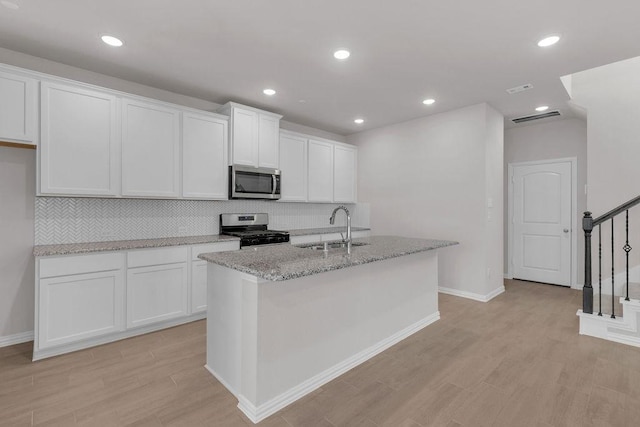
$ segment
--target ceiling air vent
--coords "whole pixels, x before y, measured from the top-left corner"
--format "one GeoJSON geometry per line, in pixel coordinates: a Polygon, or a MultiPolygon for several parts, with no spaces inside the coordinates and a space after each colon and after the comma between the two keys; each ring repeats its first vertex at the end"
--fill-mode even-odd
{"type": "Polygon", "coordinates": [[[521,117],[512,119],[513,122],[517,124],[520,123],[537,120],[543,119],[556,116],[560,116],[560,115],[559,111],[550,111],[552,112],[547,112],[545,113],[528,116],[521,117]]]}

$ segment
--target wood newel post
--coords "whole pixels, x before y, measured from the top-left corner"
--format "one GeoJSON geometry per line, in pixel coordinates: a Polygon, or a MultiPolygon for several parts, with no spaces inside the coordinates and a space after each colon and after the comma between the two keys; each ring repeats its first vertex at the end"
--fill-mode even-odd
{"type": "Polygon", "coordinates": [[[590,212],[586,211],[584,215],[582,222],[585,238],[585,269],[583,293],[583,313],[592,314],[593,312],[593,297],[592,278],[591,255],[591,235],[593,228],[593,219],[590,212]]]}

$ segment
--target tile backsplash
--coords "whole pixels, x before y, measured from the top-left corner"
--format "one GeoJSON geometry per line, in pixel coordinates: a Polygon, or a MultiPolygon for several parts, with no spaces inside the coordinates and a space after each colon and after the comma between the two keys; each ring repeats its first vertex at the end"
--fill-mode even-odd
{"type": "MultiPolygon", "coordinates": [[[[293,203],[236,200],[228,201],[157,200],[137,199],[60,198],[52,197],[36,197],[35,210],[35,245],[140,239],[219,234],[219,214],[224,213],[249,212],[265,212],[269,214],[270,229],[296,229],[328,227],[330,213],[339,204],[293,203]]],[[[351,213],[353,226],[369,227],[369,205],[365,203],[346,204],[351,213]]],[[[339,215],[336,224],[341,225],[346,223],[343,215],[339,215]]]]}

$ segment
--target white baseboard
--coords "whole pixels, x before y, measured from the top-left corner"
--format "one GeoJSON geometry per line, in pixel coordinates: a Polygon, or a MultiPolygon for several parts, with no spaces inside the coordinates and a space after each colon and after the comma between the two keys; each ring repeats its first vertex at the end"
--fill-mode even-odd
{"type": "MultiPolygon", "coordinates": [[[[325,384],[378,354],[441,318],[438,311],[383,340],[356,354],[296,386],[258,406],[254,405],[242,395],[235,396],[239,399],[238,407],[252,422],[257,423],[325,384]]],[[[209,369],[212,374],[217,377],[215,373],[209,369]]]]}
{"type": "Polygon", "coordinates": [[[504,286],[500,286],[486,295],[479,294],[446,287],[438,287],[438,292],[450,295],[461,297],[478,301],[483,302],[487,302],[506,291],[504,286]]]}
{"type": "Polygon", "coordinates": [[[234,389],[222,378],[211,368],[206,363],[204,366],[206,370],[212,374],[221,384],[237,398],[240,399],[240,397],[234,389]]]}
{"type": "Polygon", "coordinates": [[[30,341],[33,341],[34,337],[34,333],[35,332],[31,331],[21,333],[7,336],[0,336],[0,348],[3,347],[19,344],[30,341]]]}
{"type": "Polygon", "coordinates": [[[608,315],[600,316],[596,314],[586,314],[579,310],[576,312],[580,319],[579,334],[586,335],[640,348],[640,335],[638,317],[640,314],[640,301],[636,300],[626,301],[621,297],[620,302],[623,306],[623,315],[612,319],[608,315]]]}

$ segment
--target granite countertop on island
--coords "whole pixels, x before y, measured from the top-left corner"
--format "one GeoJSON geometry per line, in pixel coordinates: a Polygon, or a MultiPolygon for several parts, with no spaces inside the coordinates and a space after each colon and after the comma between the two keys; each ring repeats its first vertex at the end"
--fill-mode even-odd
{"type": "Polygon", "coordinates": [[[146,248],[155,248],[171,246],[194,245],[230,241],[239,241],[239,238],[225,235],[205,235],[201,236],[188,236],[164,238],[132,240],[110,241],[47,245],[38,245],[34,247],[33,256],[50,256],[89,253],[96,252],[126,250],[146,248]]]}
{"type": "Polygon", "coordinates": [[[247,248],[237,251],[201,254],[198,258],[271,281],[283,281],[330,271],[440,248],[459,244],[453,241],[399,237],[395,236],[374,236],[366,238],[354,239],[354,243],[364,245],[352,247],[352,253],[348,255],[345,248],[332,249],[327,252],[286,244],[280,244],[247,248]]]}

